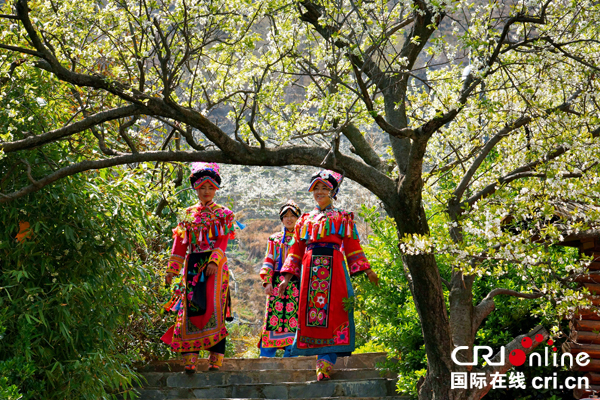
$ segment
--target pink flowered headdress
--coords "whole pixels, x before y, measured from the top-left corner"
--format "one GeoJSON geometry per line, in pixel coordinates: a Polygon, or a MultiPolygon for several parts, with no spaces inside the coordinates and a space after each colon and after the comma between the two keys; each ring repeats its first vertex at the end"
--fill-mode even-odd
{"type": "Polygon", "coordinates": [[[193,162],[191,165],[191,173],[189,178],[191,184],[194,189],[198,189],[206,182],[211,183],[216,189],[220,189],[221,179],[220,174],[220,170],[219,165],[215,163],[201,162],[193,162]]]}
{"type": "Polygon", "coordinates": [[[313,191],[315,186],[319,182],[321,182],[331,189],[331,197],[335,199],[338,192],[341,184],[343,180],[343,175],[333,171],[329,170],[321,170],[312,176],[308,191],[313,191]]]}

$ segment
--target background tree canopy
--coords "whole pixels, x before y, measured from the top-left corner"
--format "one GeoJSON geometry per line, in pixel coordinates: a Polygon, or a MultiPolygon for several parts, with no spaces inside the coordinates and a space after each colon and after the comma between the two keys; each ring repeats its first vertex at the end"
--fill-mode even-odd
{"type": "MultiPolygon", "coordinates": [[[[455,345],[473,346],[484,321],[495,308],[495,296],[536,298],[536,309],[546,324],[570,313],[582,302],[570,278],[586,264],[573,252],[557,252],[550,244],[597,234],[598,172],[598,74],[600,4],[584,1],[481,2],[477,1],[189,1],[19,1],[5,3],[0,18],[0,84],[1,162],[0,199],[4,212],[12,213],[20,200],[28,203],[57,189],[47,186],[67,177],[109,167],[155,162],[164,196],[157,209],[163,211],[184,176],[180,162],[199,160],[254,166],[321,165],[341,172],[377,196],[388,214],[399,245],[392,261],[401,265],[420,322],[428,370],[418,388],[420,398],[477,398],[490,389],[450,390],[450,372],[462,370],[449,359],[455,345]],[[501,221],[512,221],[511,229],[501,229],[501,221]]],[[[480,367],[485,374],[508,371],[510,365],[480,367]]],[[[519,346],[519,338],[506,338],[507,351],[519,346]]],[[[562,334],[555,323],[552,334],[562,334]]]]}
{"type": "Polygon", "coordinates": [[[117,329],[127,324],[130,318],[143,319],[140,309],[148,301],[146,291],[140,287],[152,285],[151,269],[143,268],[134,248],[145,245],[143,234],[153,234],[144,228],[148,226],[147,205],[140,203],[132,177],[114,179],[103,176],[94,179],[81,175],[28,197],[28,201],[2,210],[3,229],[0,238],[0,262],[2,295],[0,299],[0,374],[6,382],[0,381],[0,395],[4,384],[14,386],[13,398],[7,393],[0,397],[17,400],[17,390],[29,399],[39,398],[52,399],[78,398],[97,399],[108,391],[123,393],[137,377],[129,365],[136,357],[118,351],[125,338],[115,335],[117,329]],[[14,239],[22,221],[27,221],[31,227],[19,244],[14,239]]]}

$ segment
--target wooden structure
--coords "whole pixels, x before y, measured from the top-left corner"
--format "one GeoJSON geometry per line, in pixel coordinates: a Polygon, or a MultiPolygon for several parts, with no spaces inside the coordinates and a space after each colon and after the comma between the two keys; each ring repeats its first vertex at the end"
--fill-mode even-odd
{"type": "Polygon", "coordinates": [[[600,237],[583,239],[564,243],[560,245],[576,246],[579,250],[580,254],[594,257],[586,272],[577,276],[573,279],[580,284],[582,289],[587,288],[590,294],[591,306],[585,309],[579,309],[569,324],[570,330],[569,340],[562,345],[563,352],[569,352],[575,356],[579,353],[584,352],[590,356],[591,362],[583,368],[574,363],[573,370],[586,374],[591,386],[590,390],[574,389],[574,398],[579,399],[595,393],[600,393],[600,237]]]}
{"type": "MultiPolygon", "coordinates": [[[[575,234],[566,234],[564,240],[556,245],[577,248],[581,256],[592,257],[592,261],[585,272],[574,277],[574,281],[578,283],[581,289],[588,288],[592,305],[588,308],[577,310],[573,318],[569,323],[570,333],[569,340],[563,344],[562,351],[570,353],[574,356],[585,351],[590,357],[591,361],[586,367],[581,367],[575,363],[571,370],[581,372],[588,379],[591,386],[589,390],[575,389],[573,394],[577,400],[594,394],[600,394],[600,229],[592,229],[575,234]]],[[[551,202],[554,209],[553,217],[545,220],[530,218],[520,221],[510,215],[504,218],[501,223],[504,230],[516,233],[523,229],[531,229],[532,225],[536,226],[552,224],[562,231],[568,232],[568,222],[595,220],[600,222],[600,218],[592,217],[600,214],[600,207],[568,201],[551,202]]],[[[543,242],[543,239],[536,235],[531,238],[532,241],[543,242]]]]}

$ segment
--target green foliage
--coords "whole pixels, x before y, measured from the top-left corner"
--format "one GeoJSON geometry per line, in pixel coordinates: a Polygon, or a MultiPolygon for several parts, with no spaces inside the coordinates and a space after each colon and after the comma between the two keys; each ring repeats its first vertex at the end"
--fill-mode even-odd
{"type": "MultiPolygon", "coordinates": [[[[527,292],[537,290],[545,297],[534,301],[498,297],[496,310],[477,334],[477,343],[500,345],[537,323],[553,326],[553,335],[562,334],[557,321],[583,303],[575,288],[559,283],[561,277],[586,269],[577,254],[563,253],[545,244],[562,242],[564,233],[596,229],[600,211],[562,213],[560,224],[551,223],[559,207],[598,204],[599,177],[597,136],[598,114],[596,67],[599,52],[597,14],[599,5],[593,2],[477,2],[473,1],[389,2],[356,1],[318,2],[318,21],[308,6],[279,0],[197,2],[137,1],[101,2],[65,0],[29,2],[32,24],[47,49],[45,63],[32,53],[34,41],[22,23],[9,17],[0,19],[0,141],[18,141],[79,121],[87,115],[132,104],[140,106],[133,115],[96,124],[94,131],[71,132],[6,154],[0,166],[0,193],[15,193],[62,168],[102,159],[115,152],[206,149],[210,159],[214,143],[223,153],[219,159],[240,160],[250,154],[239,149],[265,143],[270,152],[282,144],[329,143],[342,124],[360,129],[396,181],[380,179],[373,185],[371,172],[339,164],[392,209],[415,200],[427,210],[427,224],[414,212],[398,227],[365,209],[376,234],[367,251],[383,282],[378,290],[359,277],[357,293],[359,343],[362,349],[388,349],[397,357],[401,390],[413,393],[426,364],[421,331],[397,245],[397,231],[401,231],[401,254],[435,255],[441,275],[447,279],[452,271],[477,277],[473,291],[475,303],[497,286],[527,292]],[[384,118],[397,129],[414,128],[421,138],[410,152],[391,151],[389,136],[373,126],[384,118]],[[527,227],[516,233],[501,229],[501,221],[509,215],[527,227]],[[49,74],[59,64],[87,79],[72,79],[65,72],[49,74]],[[542,23],[512,23],[515,17],[542,23]],[[430,38],[423,28],[437,28],[441,28],[430,38]],[[241,145],[218,129],[232,131],[241,145]],[[416,225],[423,224],[416,233],[402,225],[416,225]],[[406,160],[409,174],[400,176],[406,160]],[[517,121],[530,121],[517,130],[517,121]],[[110,90],[97,89],[110,82],[110,90]]],[[[167,293],[161,286],[163,247],[168,237],[168,223],[148,233],[146,211],[155,195],[135,191],[145,185],[105,171],[86,174],[1,209],[5,230],[0,239],[2,302],[2,368],[7,378],[0,382],[0,391],[32,397],[44,390],[67,396],[79,389],[81,398],[129,384],[133,375],[118,363],[172,355],[155,340],[168,322],[155,307],[167,293]],[[33,236],[19,245],[13,241],[19,222],[25,220],[33,224],[33,236]]],[[[160,185],[173,208],[177,197],[160,176],[160,185]]],[[[283,163],[276,158],[264,152],[251,163],[283,163]]],[[[13,2],[3,2],[2,15],[13,15],[13,2]]],[[[172,177],[176,167],[164,164],[161,173],[172,177]]],[[[250,192],[268,192],[254,183],[250,192]]],[[[243,178],[232,186],[242,192],[243,178]]],[[[344,140],[338,150],[350,154],[344,140]]],[[[305,164],[317,163],[306,152],[305,164]]]]}
{"type": "Polygon", "coordinates": [[[65,180],[47,190],[31,195],[24,201],[5,204],[0,209],[0,214],[5,227],[0,234],[0,310],[0,326],[4,332],[0,337],[0,374],[3,378],[0,388],[11,396],[16,396],[15,388],[23,394],[23,399],[90,399],[109,398],[119,393],[127,397],[131,394],[130,387],[138,379],[129,365],[136,357],[135,353],[119,353],[119,345],[128,338],[115,335],[129,320],[137,318],[148,300],[144,286],[155,278],[140,261],[134,249],[145,246],[145,229],[151,222],[145,205],[138,200],[143,181],[130,172],[121,176],[114,174],[87,174],[65,180]],[[29,235],[20,242],[14,240],[21,222],[31,223],[29,235]]]}
{"type": "Polygon", "coordinates": [[[160,307],[171,297],[171,290],[164,286],[165,260],[167,253],[163,247],[168,241],[159,242],[159,238],[165,238],[161,235],[156,235],[148,245],[147,253],[144,257],[143,265],[139,267],[140,274],[125,283],[127,290],[136,296],[137,308],[117,329],[117,334],[120,339],[117,343],[117,351],[129,357],[139,363],[144,363],[149,361],[170,359],[177,356],[159,339],[173,323],[173,318],[160,307]]]}
{"type": "MultiPolygon", "coordinates": [[[[416,386],[419,379],[426,374],[427,361],[420,324],[398,249],[398,240],[393,221],[388,218],[383,218],[372,208],[362,207],[361,215],[372,230],[368,243],[363,246],[372,267],[380,277],[380,287],[375,287],[364,277],[357,279],[356,298],[355,302],[358,352],[375,351],[388,351],[390,360],[383,366],[398,373],[397,391],[416,397],[417,393],[416,386]]],[[[499,296],[495,298],[496,308],[484,322],[476,336],[475,345],[489,345],[497,351],[517,336],[529,331],[537,325],[560,325],[561,321],[557,319],[556,304],[544,298],[528,300],[507,296],[499,296]],[[542,316],[538,310],[546,310],[542,316]]],[[[563,368],[559,371],[554,367],[533,367],[523,366],[510,371],[524,372],[528,385],[528,389],[496,389],[489,392],[486,398],[497,399],[515,398],[522,399],[538,399],[541,393],[544,397],[571,396],[573,390],[561,389],[534,390],[529,383],[536,376],[552,376],[557,371],[559,383],[575,373],[563,368]]],[[[518,271],[509,267],[502,277],[485,276],[475,281],[473,289],[474,304],[478,304],[492,289],[499,287],[520,291],[526,290],[528,283],[519,277],[518,271]]],[[[555,258],[570,257],[575,250],[556,247],[549,250],[555,258]]],[[[443,275],[450,269],[438,258],[438,264],[443,275]]],[[[430,218],[442,218],[439,214],[430,218]]],[[[559,269],[558,273],[567,274],[559,269]]]]}
{"type": "MultiPolygon", "coordinates": [[[[488,316],[477,333],[474,345],[489,345],[497,351],[516,337],[528,332],[538,325],[557,327],[556,332],[566,328],[567,322],[562,321],[555,302],[545,298],[529,300],[508,296],[499,296],[495,298],[495,311],[488,316]]],[[[578,376],[578,373],[570,371],[566,368],[559,368],[551,366],[541,367],[530,367],[526,364],[512,369],[508,373],[520,372],[524,374],[527,382],[527,389],[491,389],[486,398],[497,400],[509,398],[528,400],[553,398],[562,399],[572,398],[573,393],[572,389],[533,389],[531,382],[534,377],[552,377],[556,372],[558,383],[564,382],[568,376],[578,376]]],[[[499,287],[508,288],[519,292],[527,290],[527,282],[523,281],[515,270],[510,270],[502,277],[487,276],[475,282],[474,289],[474,304],[478,303],[493,289],[499,287]]],[[[572,256],[576,249],[567,249],[563,247],[554,247],[549,250],[555,258],[572,256]]],[[[552,347],[541,344],[536,351],[543,353],[546,346],[552,354],[552,347]]],[[[561,338],[555,345],[559,349],[565,339],[561,338]]],[[[566,275],[564,271],[557,268],[557,273],[566,275]]]]}
{"type": "Polygon", "coordinates": [[[375,287],[364,276],[356,279],[356,309],[355,313],[358,351],[374,349],[387,351],[391,360],[384,366],[398,373],[399,380],[397,387],[400,392],[416,396],[416,385],[420,377],[425,374],[427,364],[421,328],[399,252],[396,229],[390,218],[381,218],[374,208],[363,207],[361,214],[373,232],[369,239],[369,243],[363,246],[370,264],[380,277],[380,287],[375,287]]]}

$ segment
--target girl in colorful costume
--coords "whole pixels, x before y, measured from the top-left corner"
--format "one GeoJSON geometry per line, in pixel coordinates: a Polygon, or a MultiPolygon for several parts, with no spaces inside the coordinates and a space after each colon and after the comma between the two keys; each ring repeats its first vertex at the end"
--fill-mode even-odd
{"type": "Polygon", "coordinates": [[[225,253],[229,238],[234,238],[233,222],[234,213],[225,207],[213,202],[216,190],[220,189],[221,179],[217,163],[192,162],[190,182],[197,193],[199,200],[197,204],[186,209],[173,233],[174,241],[165,279],[169,286],[174,275],[183,274],[182,281],[174,286],[174,297],[164,306],[167,311],[177,311],[176,323],[165,334],[161,339],[175,351],[183,354],[186,372],[194,373],[199,350],[209,350],[209,370],[218,370],[222,365],[228,333],[225,324],[225,320],[231,320],[229,289],[229,272],[225,253]]]}
{"type": "Polygon", "coordinates": [[[284,291],[293,276],[300,277],[299,324],[292,350],[292,355],[317,355],[316,374],[319,381],[329,379],[338,356],[348,356],[355,348],[355,329],[352,310],[348,311],[343,300],[353,296],[350,275],[365,272],[371,282],[377,284],[378,276],[372,271],[360,245],[358,234],[352,213],[332,207],[332,198],[335,199],[343,178],[340,174],[326,169],[312,176],[309,188],[318,206],[309,213],[303,214],[297,222],[294,231],[294,241],[281,271],[284,275],[284,280],[279,287],[280,294],[284,291]],[[344,252],[349,268],[349,272],[345,269],[344,252]]]}
{"type": "Polygon", "coordinates": [[[281,231],[269,237],[266,254],[260,274],[267,297],[265,319],[259,344],[261,357],[274,357],[277,349],[281,348],[285,349],[284,357],[291,357],[290,350],[293,343],[298,322],[297,314],[298,308],[299,285],[297,277],[292,277],[283,296],[279,296],[278,286],[283,280],[281,273],[281,268],[287,256],[293,236],[294,226],[301,214],[299,206],[292,200],[288,200],[280,209],[279,214],[283,227],[281,231]]]}

